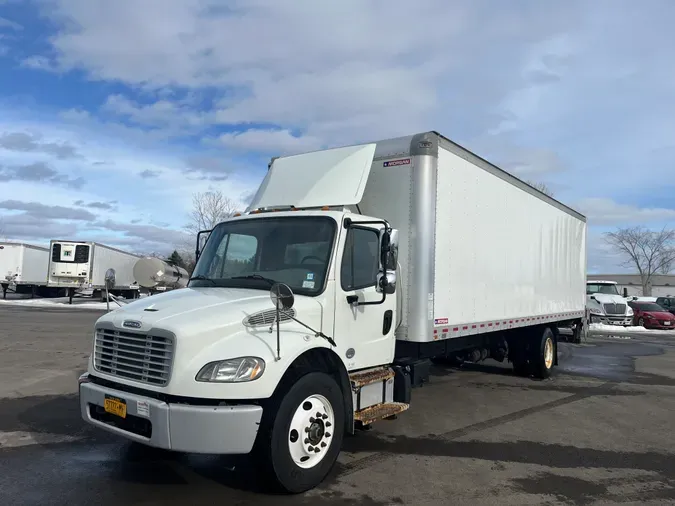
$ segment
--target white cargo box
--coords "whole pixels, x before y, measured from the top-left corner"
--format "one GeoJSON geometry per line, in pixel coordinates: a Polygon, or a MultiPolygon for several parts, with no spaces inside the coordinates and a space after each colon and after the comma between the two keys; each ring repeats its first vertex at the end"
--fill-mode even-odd
{"type": "Polygon", "coordinates": [[[47,281],[47,273],[49,261],[49,248],[24,243],[4,242],[0,242],[0,282],[4,283],[7,282],[18,285],[36,285],[34,286],[46,285],[47,281]]]}

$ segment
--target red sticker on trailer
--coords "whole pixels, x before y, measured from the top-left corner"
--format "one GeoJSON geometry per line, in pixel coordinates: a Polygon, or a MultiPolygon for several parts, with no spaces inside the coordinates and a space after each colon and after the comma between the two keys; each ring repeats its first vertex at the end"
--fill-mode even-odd
{"type": "Polygon", "coordinates": [[[439,325],[448,324],[448,318],[439,318],[434,320],[435,324],[435,325],[439,325]]]}
{"type": "Polygon", "coordinates": [[[405,158],[407,159],[402,159],[391,161],[384,162],[383,166],[385,167],[398,166],[403,165],[407,165],[411,163],[411,159],[409,158],[405,158]]]}

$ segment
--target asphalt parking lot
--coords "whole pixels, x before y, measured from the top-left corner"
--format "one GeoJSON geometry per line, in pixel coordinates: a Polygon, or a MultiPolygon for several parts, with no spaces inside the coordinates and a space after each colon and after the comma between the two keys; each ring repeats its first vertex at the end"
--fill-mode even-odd
{"type": "Polygon", "coordinates": [[[84,425],[79,418],[76,377],[84,370],[91,342],[92,325],[101,312],[81,309],[27,309],[0,305],[0,505],[76,505],[227,504],[357,505],[532,504],[675,504],[675,437],[672,430],[675,400],[675,336],[634,336],[630,339],[592,338],[580,345],[562,344],[558,371],[552,379],[544,381],[518,378],[496,363],[459,369],[436,368],[430,384],[414,391],[411,409],[397,420],[377,423],[372,431],[346,439],[344,451],[331,477],[319,488],[301,496],[281,497],[268,495],[256,479],[254,463],[215,457],[167,454],[138,447],[84,425]]]}

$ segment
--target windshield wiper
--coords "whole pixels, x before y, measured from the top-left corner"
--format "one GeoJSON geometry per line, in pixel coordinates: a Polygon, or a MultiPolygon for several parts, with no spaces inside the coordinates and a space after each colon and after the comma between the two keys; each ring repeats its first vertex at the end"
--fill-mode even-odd
{"type": "Polygon", "coordinates": [[[248,279],[259,280],[264,281],[270,284],[270,286],[274,285],[276,282],[275,280],[268,278],[265,277],[258,274],[253,274],[251,275],[237,276],[229,278],[230,279],[248,279]]]}
{"type": "Polygon", "coordinates": [[[211,282],[215,287],[216,285],[216,284],[214,280],[203,275],[197,275],[190,278],[189,277],[189,281],[196,280],[200,280],[207,281],[211,282]]]}

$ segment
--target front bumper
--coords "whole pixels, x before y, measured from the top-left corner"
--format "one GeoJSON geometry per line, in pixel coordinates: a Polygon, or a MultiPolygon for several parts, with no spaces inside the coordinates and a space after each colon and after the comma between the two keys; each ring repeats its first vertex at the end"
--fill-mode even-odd
{"type": "Polygon", "coordinates": [[[82,382],[79,389],[81,416],[87,422],[95,426],[134,441],[158,448],[189,453],[222,454],[245,454],[250,452],[255,441],[262,414],[262,407],[254,405],[216,406],[199,406],[184,404],[171,404],[156,399],[114,389],[89,382],[82,382]],[[106,395],[126,400],[127,414],[125,419],[105,412],[104,407],[106,395]]]}
{"type": "Polygon", "coordinates": [[[633,326],[633,316],[613,316],[599,315],[591,314],[590,319],[591,323],[598,323],[607,325],[626,326],[633,326]]]}

